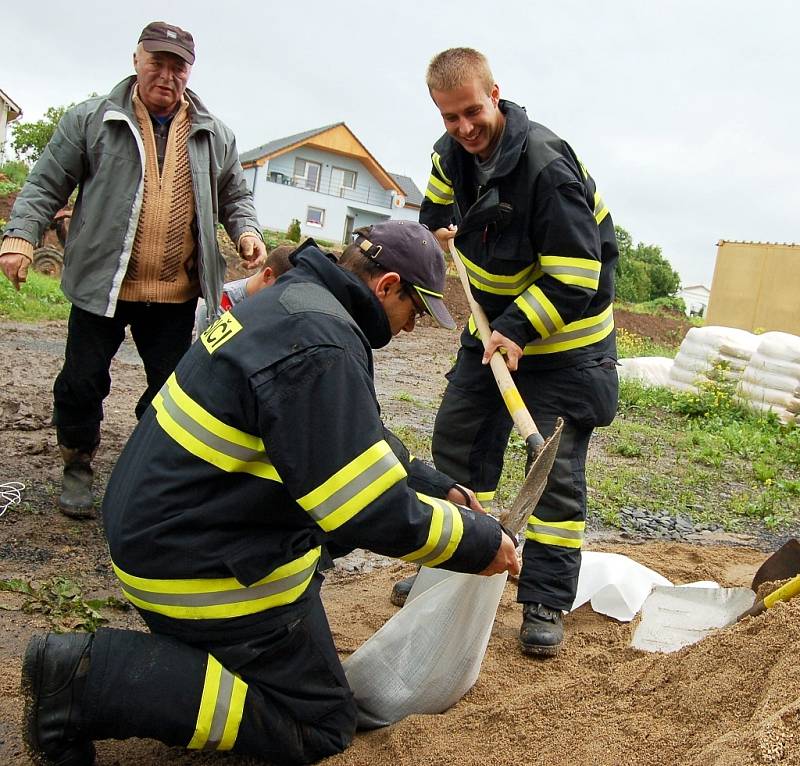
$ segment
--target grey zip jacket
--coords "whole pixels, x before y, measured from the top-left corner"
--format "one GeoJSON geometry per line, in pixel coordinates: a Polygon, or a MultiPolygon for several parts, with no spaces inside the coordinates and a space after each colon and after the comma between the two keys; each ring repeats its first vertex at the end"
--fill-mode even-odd
{"type": "MultiPolygon", "coordinates": [[[[71,303],[91,313],[111,317],[115,312],[120,288],[127,269],[143,200],[145,156],[144,147],[131,100],[136,77],[132,75],[121,82],[107,95],[86,100],[66,112],[17,199],[3,235],[23,238],[35,245],[58,210],[65,204],[75,187],[79,187],[65,249],[61,288],[71,303]]],[[[215,227],[220,221],[235,243],[245,230],[261,235],[250,191],[244,179],[232,131],[211,113],[189,88],[183,96],[190,102],[189,113],[192,125],[188,141],[188,149],[195,202],[196,247],[201,289],[212,317],[219,306],[226,265],[217,245],[215,227]]]]}

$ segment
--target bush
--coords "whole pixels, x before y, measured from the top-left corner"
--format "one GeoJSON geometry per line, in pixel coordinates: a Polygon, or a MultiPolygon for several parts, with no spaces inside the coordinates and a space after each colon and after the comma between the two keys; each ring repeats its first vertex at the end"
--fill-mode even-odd
{"type": "Polygon", "coordinates": [[[7,180],[12,182],[21,188],[25,181],[29,172],[29,168],[25,162],[17,160],[10,160],[0,165],[0,173],[6,176],[7,180]]]}
{"type": "Polygon", "coordinates": [[[287,238],[294,242],[299,242],[301,237],[300,223],[298,219],[293,219],[289,226],[287,233],[287,238]]]}

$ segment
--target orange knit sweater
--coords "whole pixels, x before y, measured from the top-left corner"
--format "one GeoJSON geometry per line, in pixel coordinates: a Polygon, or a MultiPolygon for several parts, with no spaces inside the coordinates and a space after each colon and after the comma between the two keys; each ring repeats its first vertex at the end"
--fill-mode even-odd
{"type": "Polygon", "coordinates": [[[185,99],[171,122],[162,172],[159,172],[154,133],[150,116],[135,89],[133,97],[134,108],[144,144],[145,158],[144,192],[142,206],[127,271],[120,290],[119,299],[127,301],[146,301],[164,303],[184,302],[200,294],[196,248],[192,227],[195,214],[195,205],[187,145],[191,122],[188,115],[188,103],[185,99]]]}

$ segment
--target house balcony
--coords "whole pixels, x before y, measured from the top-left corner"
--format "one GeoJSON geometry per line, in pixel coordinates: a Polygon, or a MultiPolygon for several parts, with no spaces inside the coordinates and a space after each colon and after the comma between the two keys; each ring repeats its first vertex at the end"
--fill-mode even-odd
{"type": "Polygon", "coordinates": [[[313,179],[295,176],[291,168],[280,168],[270,164],[266,180],[272,183],[287,185],[328,196],[336,197],[359,203],[386,208],[392,208],[394,195],[391,191],[364,184],[356,184],[354,188],[336,185],[329,179],[320,179],[315,183],[313,179]]]}

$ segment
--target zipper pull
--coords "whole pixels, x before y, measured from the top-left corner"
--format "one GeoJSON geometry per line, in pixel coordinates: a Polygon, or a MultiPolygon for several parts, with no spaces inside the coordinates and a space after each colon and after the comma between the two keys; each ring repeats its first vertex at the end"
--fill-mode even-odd
{"type": "Polygon", "coordinates": [[[484,228],[482,236],[482,244],[486,244],[488,240],[488,227],[489,229],[488,223],[484,228]]]}

